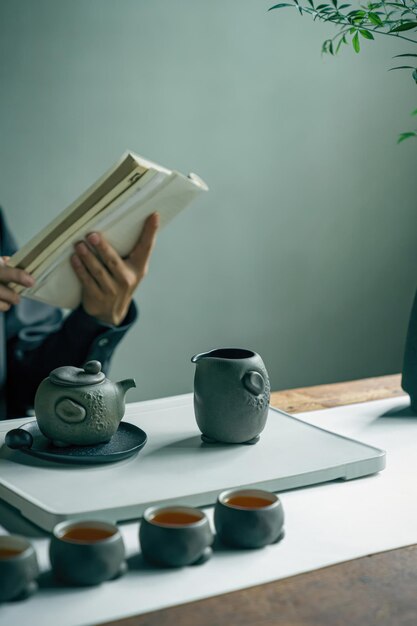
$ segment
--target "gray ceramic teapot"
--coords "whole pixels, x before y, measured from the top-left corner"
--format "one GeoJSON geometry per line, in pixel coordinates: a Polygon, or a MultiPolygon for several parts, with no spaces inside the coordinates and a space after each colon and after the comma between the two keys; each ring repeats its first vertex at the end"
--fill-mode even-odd
{"type": "Polygon", "coordinates": [[[202,432],[203,442],[243,443],[252,444],[258,442],[260,433],[264,429],[268,415],[270,394],[270,385],[267,371],[260,355],[250,350],[238,348],[221,348],[198,354],[192,357],[192,362],[196,364],[194,383],[194,407],[197,424],[202,432]]]}
{"type": "Polygon", "coordinates": [[[57,446],[82,445],[93,445],[109,441],[116,431],[125,412],[125,395],[128,389],[136,386],[134,379],[127,379],[114,383],[105,377],[99,361],[89,361],[81,368],[66,366],[55,369],[40,384],[36,393],[34,406],[36,417],[40,431],[57,446]]]}

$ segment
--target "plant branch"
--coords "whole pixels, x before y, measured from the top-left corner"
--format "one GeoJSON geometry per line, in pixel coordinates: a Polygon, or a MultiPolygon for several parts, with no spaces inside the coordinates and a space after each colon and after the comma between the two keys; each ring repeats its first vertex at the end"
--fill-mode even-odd
{"type": "MultiPolygon", "coordinates": [[[[352,5],[344,0],[316,0],[322,3],[317,6],[314,5],[314,0],[301,0],[307,4],[300,4],[300,0],[292,0],[292,3],[285,2],[272,6],[269,10],[287,7],[297,8],[300,14],[307,13],[315,20],[332,23],[339,27],[338,32],[332,37],[324,41],[322,48],[323,53],[337,54],[342,44],[348,44],[347,38],[352,35],[351,42],[356,53],[360,52],[362,39],[374,40],[374,35],[383,35],[392,37],[417,45],[417,40],[405,35],[405,32],[417,30],[417,0],[383,0],[371,1],[365,6],[360,4],[358,9],[351,9],[352,5]]],[[[394,70],[403,69],[412,69],[412,78],[417,84],[417,67],[409,65],[390,68],[394,70]]],[[[401,133],[398,140],[398,144],[411,137],[417,137],[417,130],[401,133]]],[[[415,53],[395,55],[397,57],[417,57],[415,53]]],[[[412,114],[417,114],[417,109],[412,114]]]]}

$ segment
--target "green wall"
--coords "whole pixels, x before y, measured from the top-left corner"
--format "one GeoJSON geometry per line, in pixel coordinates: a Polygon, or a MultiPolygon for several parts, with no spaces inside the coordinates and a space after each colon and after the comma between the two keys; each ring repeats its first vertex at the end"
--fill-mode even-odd
{"type": "Polygon", "coordinates": [[[0,200],[21,243],[64,208],[128,148],[175,169],[198,172],[212,189],[160,234],[148,276],[137,295],[142,318],[114,356],[113,377],[136,376],[138,387],[128,399],[142,399],[192,391],[193,367],[189,359],[194,353],[218,346],[247,346],[262,354],[275,389],[390,373],[400,369],[407,318],[417,278],[416,141],[396,146],[397,133],[412,127],[410,113],[415,107],[415,84],[402,72],[387,73],[393,55],[408,50],[393,39],[364,43],[361,56],[346,48],[340,58],[321,57],[320,46],[332,29],[298,16],[293,10],[267,13],[269,2],[254,0],[0,0],[0,200]]]}

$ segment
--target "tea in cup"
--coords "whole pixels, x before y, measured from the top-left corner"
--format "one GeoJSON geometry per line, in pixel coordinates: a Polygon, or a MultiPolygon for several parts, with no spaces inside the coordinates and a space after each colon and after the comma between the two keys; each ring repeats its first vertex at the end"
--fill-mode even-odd
{"type": "Polygon", "coordinates": [[[203,512],[195,508],[182,506],[149,507],[144,513],[140,527],[139,536],[143,556],[146,561],[156,565],[170,567],[180,567],[195,564],[201,564],[210,558],[212,551],[211,546],[214,539],[210,526],[209,520],[203,512]]]}
{"type": "Polygon", "coordinates": [[[243,548],[259,548],[278,541],[283,534],[284,514],[282,504],[277,495],[271,492],[257,489],[236,489],[222,492],[218,497],[214,512],[214,520],[217,533],[222,543],[232,547],[243,548]]]}
{"type": "Polygon", "coordinates": [[[50,546],[50,560],[55,577],[60,581],[72,585],[96,585],[108,580],[115,579],[127,571],[124,542],[117,526],[110,523],[99,521],[68,521],[60,523],[54,528],[50,546]]]}
{"type": "Polygon", "coordinates": [[[38,587],[36,580],[39,575],[39,568],[36,554],[34,549],[30,542],[23,537],[15,535],[0,535],[0,602],[15,600],[24,599],[36,591],[38,587]]]}

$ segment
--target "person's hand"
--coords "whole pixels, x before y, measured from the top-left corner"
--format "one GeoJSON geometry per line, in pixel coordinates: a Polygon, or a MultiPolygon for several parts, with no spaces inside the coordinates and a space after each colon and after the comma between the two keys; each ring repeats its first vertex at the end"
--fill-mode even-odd
{"type": "Polygon", "coordinates": [[[0,311],[3,312],[8,311],[12,305],[18,304],[20,300],[20,296],[11,289],[8,285],[9,283],[13,283],[27,287],[32,287],[35,283],[35,281],[31,275],[23,270],[15,268],[8,267],[7,263],[10,257],[2,256],[4,257],[0,257],[0,311]]]}
{"type": "Polygon", "coordinates": [[[134,247],[128,256],[123,260],[103,236],[96,232],[89,234],[86,238],[88,245],[82,241],[75,245],[75,254],[71,257],[72,266],[82,285],[82,305],[88,314],[103,322],[118,326],[126,316],[135,289],[145,276],[147,272],[150,257],[155,241],[159,220],[158,214],[154,213],[147,218],[140,236],[134,247]]]}

